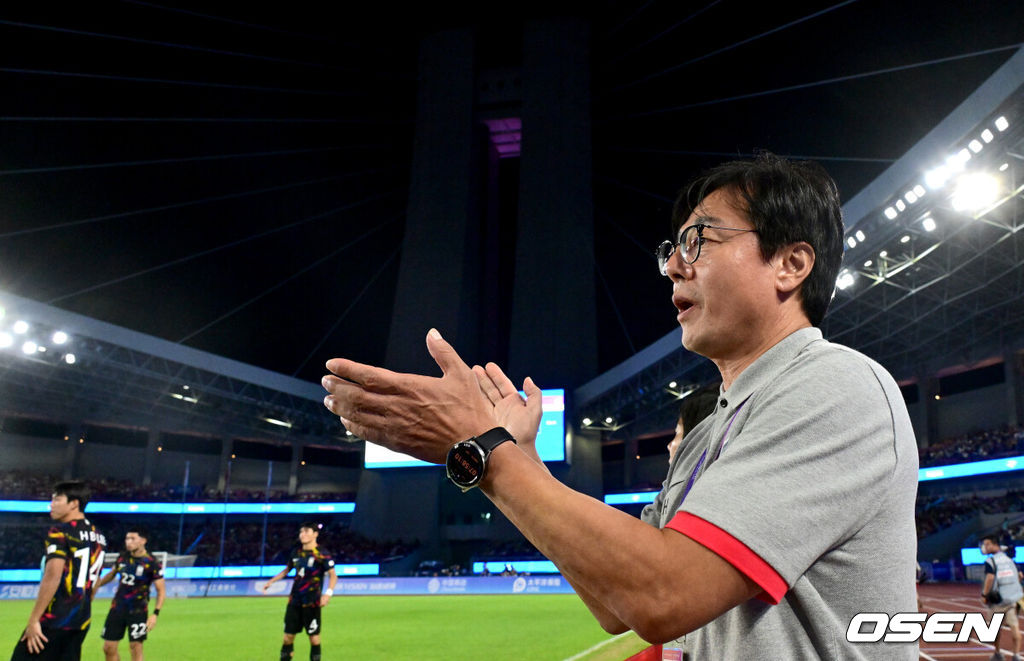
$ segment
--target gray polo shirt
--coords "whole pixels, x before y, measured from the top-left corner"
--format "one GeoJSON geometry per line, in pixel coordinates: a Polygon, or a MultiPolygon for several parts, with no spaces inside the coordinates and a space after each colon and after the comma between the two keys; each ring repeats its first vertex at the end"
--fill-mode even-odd
{"type": "Polygon", "coordinates": [[[721,396],[715,412],[689,432],[656,501],[645,509],[642,518],[653,526],[675,529],[719,554],[765,590],[686,637],[685,646],[694,659],[918,659],[917,644],[854,644],[846,641],[847,626],[857,612],[908,612],[916,610],[914,577],[916,546],[914,512],[917,484],[918,455],[912,427],[898,385],[879,364],[848,348],[827,342],[816,327],[793,332],[750,365],[721,396]]]}

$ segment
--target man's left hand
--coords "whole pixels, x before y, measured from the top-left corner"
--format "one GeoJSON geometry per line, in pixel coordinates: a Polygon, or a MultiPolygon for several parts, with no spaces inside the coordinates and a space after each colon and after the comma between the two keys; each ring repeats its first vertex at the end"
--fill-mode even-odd
{"type": "Polygon", "coordinates": [[[341,418],[347,429],[359,437],[428,462],[443,463],[451,446],[458,442],[481,434],[496,426],[492,405],[483,394],[472,371],[436,330],[431,329],[426,340],[428,351],[442,370],[442,378],[394,372],[344,359],[330,359],[325,366],[334,374],[323,377],[322,384],[329,394],[324,401],[326,407],[341,418]]]}
{"type": "Polygon", "coordinates": [[[147,619],[146,626],[147,633],[152,631],[154,629],[157,622],[158,618],[155,614],[150,614],[147,619]]]}
{"type": "Polygon", "coordinates": [[[325,608],[328,604],[331,598],[331,596],[327,594],[322,594],[320,600],[320,606],[325,608]]]}
{"type": "Polygon", "coordinates": [[[47,637],[43,634],[40,622],[38,620],[29,622],[21,639],[26,641],[28,650],[32,654],[38,654],[42,653],[46,643],[49,642],[47,637]]]}

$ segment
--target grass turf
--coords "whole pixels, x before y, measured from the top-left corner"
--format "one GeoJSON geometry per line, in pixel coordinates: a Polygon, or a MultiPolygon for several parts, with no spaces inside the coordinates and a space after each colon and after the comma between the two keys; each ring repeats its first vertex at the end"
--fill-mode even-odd
{"type": "MultiPolygon", "coordinates": [[[[526,659],[567,659],[603,643],[599,648],[577,659],[581,661],[622,661],[647,646],[634,633],[614,640],[600,628],[576,595],[335,597],[323,613],[322,647],[325,659],[393,659],[446,660],[459,658],[519,661],[526,659]]],[[[171,660],[176,661],[252,661],[278,659],[286,600],[282,598],[235,597],[168,600],[144,650],[149,661],[171,660]]],[[[0,649],[3,658],[15,644],[32,606],[32,601],[0,601],[0,631],[8,647],[0,649]]],[[[82,661],[103,660],[100,634],[110,601],[99,599],[94,604],[94,621],[83,647],[82,661]]],[[[308,638],[302,633],[296,637],[295,661],[308,660],[308,638]]],[[[126,639],[120,645],[122,659],[130,659],[126,639]]]]}

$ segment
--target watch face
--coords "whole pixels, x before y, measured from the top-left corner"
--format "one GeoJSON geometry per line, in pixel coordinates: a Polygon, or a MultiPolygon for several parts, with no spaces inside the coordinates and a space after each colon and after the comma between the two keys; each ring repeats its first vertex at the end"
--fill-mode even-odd
{"type": "Polygon", "coordinates": [[[449,478],[459,486],[467,487],[475,485],[482,479],[485,463],[484,455],[482,449],[474,442],[464,441],[455,445],[449,452],[446,464],[447,471],[449,478]]]}

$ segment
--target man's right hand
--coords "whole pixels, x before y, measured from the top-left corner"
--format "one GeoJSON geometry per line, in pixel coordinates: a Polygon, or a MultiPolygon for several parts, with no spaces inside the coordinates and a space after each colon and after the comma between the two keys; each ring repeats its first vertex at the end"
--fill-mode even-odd
{"type": "Polygon", "coordinates": [[[28,651],[32,654],[40,654],[48,641],[48,638],[43,634],[40,622],[37,620],[29,623],[26,628],[21,640],[26,640],[28,651]]]}

